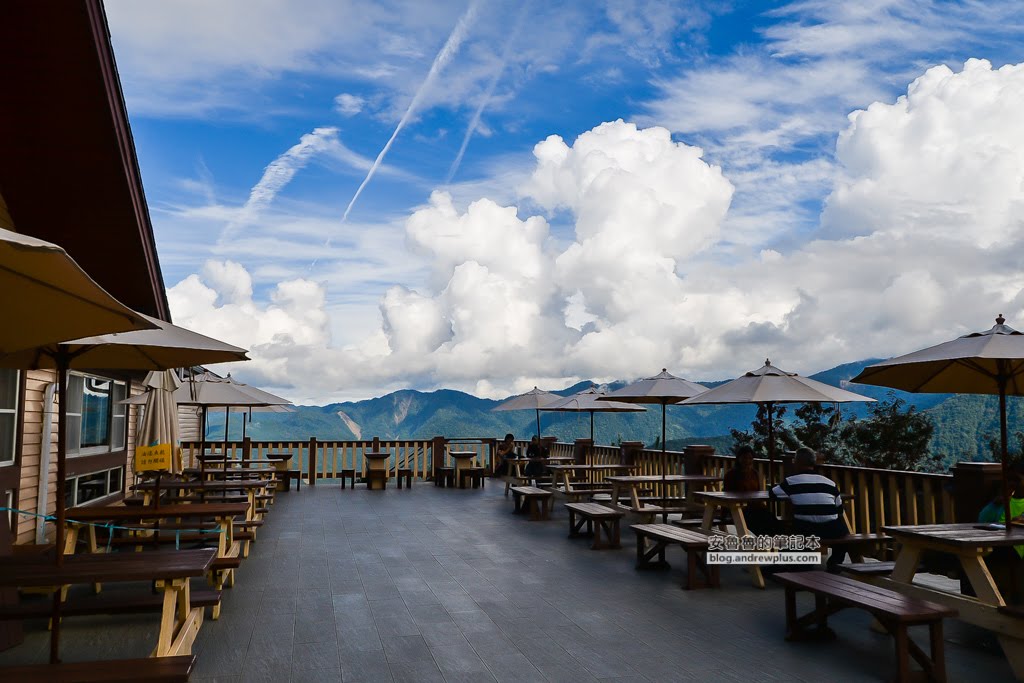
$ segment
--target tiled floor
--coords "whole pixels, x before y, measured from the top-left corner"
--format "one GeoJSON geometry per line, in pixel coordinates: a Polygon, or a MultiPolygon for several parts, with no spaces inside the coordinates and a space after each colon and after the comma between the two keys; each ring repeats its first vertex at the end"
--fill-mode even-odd
{"type": "MultiPolygon", "coordinates": [[[[198,665],[194,681],[410,681],[645,681],[882,680],[893,675],[892,639],[870,631],[868,615],[855,611],[838,614],[831,622],[840,637],[835,643],[784,643],[782,589],[754,590],[742,569],[725,569],[722,590],[681,591],[682,555],[670,550],[673,568],[666,572],[638,572],[633,569],[634,547],[627,529],[622,550],[591,552],[588,541],[567,539],[566,513],[559,505],[551,522],[531,522],[514,515],[500,485],[490,484],[486,490],[449,490],[418,483],[412,490],[377,492],[320,485],[280,495],[249,557],[239,570],[236,587],[226,592],[222,619],[205,622],[197,640],[198,665]]],[[[65,623],[62,653],[66,660],[146,655],[155,642],[156,616],[137,617],[70,619],[65,623]]],[[[951,680],[1010,680],[1010,670],[990,635],[957,622],[947,622],[947,659],[951,680]]],[[[0,656],[0,663],[46,661],[47,639],[43,622],[33,622],[25,644],[0,656]]]]}

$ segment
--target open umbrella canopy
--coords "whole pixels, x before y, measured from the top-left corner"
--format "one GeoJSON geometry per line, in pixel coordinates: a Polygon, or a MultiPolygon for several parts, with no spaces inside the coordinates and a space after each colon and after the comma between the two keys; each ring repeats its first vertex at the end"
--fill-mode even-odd
{"type": "Polygon", "coordinates": [[[674,403],[708,391],[706,386],[672,375],[662,368],[662,372],[654,376],[638,380],[626,386],[598,398],[599,401],[617,401],[642,404],[653,404],[674,403]]]}
{"type": "MultiPolygon", "coordinates": [[[[260,389],[237,381],[230,377],[220,377],[210,372],[205,372],[181,383],[173,396],[178,405],[193,405],[211,407],[232,407],[235,412],[252,407],[274,408],[288,413],[291,401],[260,389]]],[[[129,404],[137,404],[145,401],[137,396],[122,402],[129,404]]]]}
{"type": "Polygon", "coordinates": [[[733,380],[679,403],[679,405],[761,403],[805,403],[809,402],[830,403],[855,402],[871,402],[876,400],[780,369],[766,360],[764,365],[733,380]]]}
{"type": "Polygon", "coordinates": [[[564,398],[548,405],[540,410],[545,411],[576,412],[586,412],[590,414],[590,439],[594,439],[594,412],[642,412],[646,409],[622,402],[598,400],[608,394],[605,390],[595,387],[591,388],[564,398]]]}
{"type": "MultiPolygon", "coordinates": [[[[104,290],[60,247],[54,244],[0,228],[0,292],[6,292],[0,311],[4,323],[0,328],[0,359],[13,352],[53,345],[58,342],[87,335],[153,328],[153,324],[143,316],[121,304],[104,290]]],[[[4,361],[4,367],[29,367],[13,364],[4,361]]]]}
{"type": "Polygon", "coordinates": [[[78,368],[142,370],[162,370],[201,364],[248,360],[245,350],[158,319],[136,313],[149,325],[149,329],[78,338],[50,347],[19,351],[0,357],[0,364],[4,367],[35,368],[58,368],[57,356],[63,354],[72,359],[70,367],[78,368]]]}
{"type": "Polygon", "coordinates": [[[820,403],[875,402],[873,398],[864,396],[785,371],[772,365],[767,358],[763,366],[731,381],[683,401],[679,405],[738,404],[761,404],[767,406],[769,431],[768,452],[770,464],[774,462],[774,406],[778,403],[820,403]]]}
{"type": "Polygon", "coordinates": [[[1008,449],[1006,395],[1024,396],[1024,334],[1006,325],[1001,314],[993,327],[986,331],[971,333],[946,342],[869,366],[854,378],[852,382],[889,387],[915,393],[961,393],[998,395],[1000,404],[1000,435],[1005,520],[1011,519],[1007,474],[1008,462],[1008,449]]]}
{"type": "Polygon", "coordinates": [[[540,390],[535,386],[530,392],[511,398],[491,409],[495,412],[503,411],[536,410],[537,433],[538,439],[541,435],[539,410],[555,402],[562,400],[562,397],[556,394],[540,390]]]}

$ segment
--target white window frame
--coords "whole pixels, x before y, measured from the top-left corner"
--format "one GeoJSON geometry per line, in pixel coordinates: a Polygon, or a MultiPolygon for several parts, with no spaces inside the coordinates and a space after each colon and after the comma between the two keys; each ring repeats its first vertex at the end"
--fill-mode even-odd
{"type": "Polygon", "coordinates": [[[0,444],[0,467],[13,466],[17,459],[18,416],[21,400],[21,380],[20,371],[16,370],[12,370],[0,369],[0,372],[13,372],[15,389],[14,396],[14,403],[13,407],[6,407],[0,404],[0,415],[12,415],[13,423],[11,432],[10,453],[10,459],[3,458],[3,444],[0,444]]]}
{"type": "Polygon", "coordinates": [[[69,508],[82,504],[95,504],[121,493],[123,489],[125,470],[124,464],[117,467],[79,474],[68,478],[66,491],[71,493],[71,500],[66,502],[69,508]],[[98,474],[105,474],[105,494],[81,503],[78,499],[79,489],[79,479],[94,476],[98,474]],[[118,487],[111,486],[116,475],[118,487]],[[120,470],[119,476],[114,474],[120,470]]]}
{"type": "Polygon", "coordinates": [[[110,377],[89,373],[71,372],[68,379],[69,399],[67,410],[69,440],[66,447],[67,457],[79,457],[121,451],[127,449],[127,406],[116,402],[128,397],[128,382],[110,377]],[[72,385],[75,378],[81,378],[83,383],[90,378],[111,383],[111,411],[108,417],[108,444],[93,446],[83,448],[73,444],[80,444],[84,403],[84,395],[72,395],[72,385]],[[71,434],[72,418],[77,418],[77,434],[71,434]],[[79,405],[77,411],[72,408],[79,405]]]}

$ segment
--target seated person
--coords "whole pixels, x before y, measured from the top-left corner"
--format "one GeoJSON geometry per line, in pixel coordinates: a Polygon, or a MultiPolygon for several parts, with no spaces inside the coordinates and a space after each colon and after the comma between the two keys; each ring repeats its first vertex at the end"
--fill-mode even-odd
{"type": "MultiPolygon", "coordinates": [[[[823,539],[835,539],[848,535],[849,531],[842,515],[843,502],[838,487],[831,479],[815,472],[817,454],[809,448],[801,447],[796,452],[794,459],[795,474],[789,476],[769,491],[770,499],[788,499],[792,507],[793,526],[792,533],[807,536],[813,535],[823,539]]],[[[827,562],[827,570],[835,572],[846,557],[848,549],[839,545],[832,547],[832,552],[827,562]]]]}
{"type": "MultiPolygon", "coordinates": [[[[723,490],[731,492],[756,492],[762,490],[761,480],[754,466],[754,452],[752,447],[748,445],[742,445],[736,450],[734,467],[725,474],[723,481],[723,490]]],[[[748,505],[744,511],[744,518],[751,533],[755,535],[773,535],[779,532],[778,520],[768,507],[763,502],[756,502],[748,505]]]]}
{"type": "MultiPolygon", "coordinates": [[[[1009,547],[1000,547],[993,550],[985,559],[988,569],[1005,600],[1011,604],[1024,604],[1024,545],[1009,547]]],[[[1010,491],[1010,511],[1013,520],[1021,519],[1024,514],[1024,462],[1017,462],[1008,469],[1008,487],[1010,491]]],[[[1005,507],[1001,496],[996,496],[979,514],[979,522],[1005,524],[1005,507]]]]}
{"type": "Polygon", "coordinates": [[[527,463],[524,474],[531,479],[545,475],[547,471],[545,464],[535,459],[540,458],[546,458],[549,453],[548,448],[542,443],[536,434],[531,439],[531,441],[527,448],[526,457],[534,459],[527,463]]]}
{"type": "Polygon", "coordinates": [[[501,442],[498,443],[496,450],[496,461],[494,469],[494,476],[503,476],[509,474],[509,466],[508,459],[515,457],[515,440],[513,434],[508,433],[501,442]]]}

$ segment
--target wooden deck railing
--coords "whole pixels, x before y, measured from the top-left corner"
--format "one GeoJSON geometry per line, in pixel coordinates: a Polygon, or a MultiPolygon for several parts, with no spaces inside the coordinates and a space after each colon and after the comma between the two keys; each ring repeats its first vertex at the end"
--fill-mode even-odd
{"type": "MultiPolygon", "coordinates": [[[[344,470],[352,470],[359,476],[364,476],[366,471],[366,451],[391,452],[390,470],[409,469],[415,478],[429,479],[433,472],[435,451],[440,455],[439,467],[448,464],[450,450],[472,451],[476,453],[476,465],[490,468],[495,448],[495,440],[491,438],[437,438],[429,440],[366,440],[352,441],[336,440],[324,441],[313,438],[306,441],[255,441],[247,438],[241,441],[229,441],[205,442],[206,453],[226,454],[233,459],[267,460],[268,454],[292,453],[289,469],[298,469],[307,483],[314,484],[317,480],[339,478],[344,470]]],[[[201,441],[182,442],[184,467],[198,467],[201,441]]]]}
{"type": "MultiPolygon", "coordinates": [[[[364,474],[366,468],[365,451],[382,450],[392,453],[391,469],[408,469],[419,479],[431,479],[436,456],[440,467],[449,464],[449,450],[471,450],[477,453],[476,465],[492,466],[496,445],[495,439],[469,437],[449,438],[437,437],[429,440],[339,441],[250,441],[206,442],[206,452],[226,452],[233,458],[265,459],[269,453],[291,452],[290,469],[300,469],[307,483],[339,477],[342,470],[354,470],[357,475],[364,474]]],[[[855,533],[875,531],[888,524],[947,523],[955,521],[951,475],[864,468],[823,463],[818,470],[835,481],[843,492],[854,495],[847,512],[855,533]]],[[[571,456],[579,452],[584,462],[590,464],[622,463],[622,449],[615,446],[585,445],[557,442],[548,444],[552,455],[571,456]]],[[[657,475],[662,472],[662,452],[657,450],[634,448],[629,456],[641,474],[657,475]]],[[[700,458],[702,473],[722,475],[732,466],[734,457],[722,454],[711,454],[700,458]]],[[[757,459],[755,465],[763,482],[777,482],[783,477],[783,461],[777,461],[771,473],[767,460],[757,459]]],[[[684,473],[687,457],[684,452],[669,451],[664,455],[667,473],[684,473]]],[[[183,451],[186,466],[197,466],[200,442],[184,442],[183,451]]],[[[521,453],[525,451],[527,442],[516,442],[521,453]]],[[[655,495],[663,495],[657,484],[652,487],[655,495]]]]}

